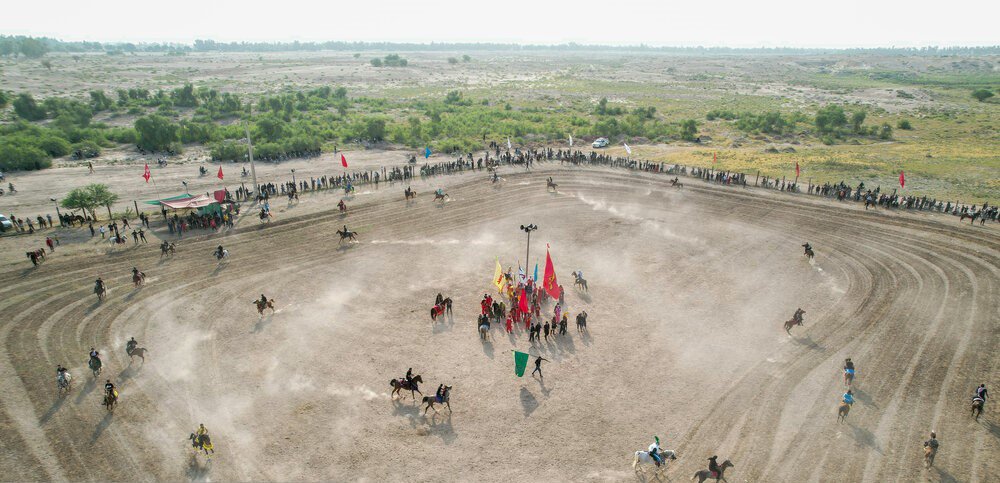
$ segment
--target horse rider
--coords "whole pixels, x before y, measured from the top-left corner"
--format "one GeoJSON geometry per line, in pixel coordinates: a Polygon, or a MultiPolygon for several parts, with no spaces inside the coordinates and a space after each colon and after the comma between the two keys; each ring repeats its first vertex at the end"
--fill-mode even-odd
{"type": "Polygon", "coordinates": [[[67,372],[67,368],[64,367],[60,365],[57,365],[57,378],[62,378],[64,379],[67,372]]]}
{"type": "Polygon", "coordinates": [[[103,280],[99,277],[99,278],[95,280],[95,291],[96,293],[100,293],[104,292],[104,284],[103,280]]]}
{"type": "Polygon", "coordinates": [[[654,436],[654,442],[650,445],[648,449],[648,453],[654,461],[656,466],[658,467],[661,465],[662,459],[661,455],[659,454],[660,448],[660,441],[658,436],[654,436]]]}
{"type": "Polygon", "coordinates": [[[91,359],[100,359],[98,351],[92,347],[89,355],[91,359]]]}
{"type": "Polygon", "coordinates": [[[261,306],[266,307],[268,300],[264,294],[261,294],[258,304],[259,303],[261,306]]]}
{"type": "Polygon", "coordinates": [[[982,404],[985,405],[985,402],[988,396],[987,388],[986,388],[985,384],[981,384],[975,391],[975,394],[973,398],[974,402],[977,398],[978,399],[982,400],[982,404]]]}
{"type": "Polygon", "coordinates": [[[800,308],[798,308],[795,312],[793,316],[793,320],[795,320],[798,324],[802,325],[803,323],[803,316],[806,312],[800,308]]]}
{"type": "Polygon", "coordinates": [[[344,200],[341,199],[338,204],[338,208],[342,211],[346,211],[347,208],[345,203],[344,200]]]}
{"type": "Polygon", "coordinates": [[[854,364],[851,358],[845,358],[845,364],[844,368],[845,378],[849,375],[853,377],[855,373],[855,369],[854,364]]]}
{"type": "Polygon", "coordinates": [[[438,293],[435,300],[435,305],[439,306],[440,305],[442,304],[443,300],[443,295],[440,293],[438,293]]]}
{"type": "Polygon", "coordinates": [[[437,389],[435,394],[436,402],[440,404],[441,403],[443,403],[446,390],[444,384],[440,384],[438,389],[437,389]]]}
{"type": "Polygon", "coordinates": [[[140,276],[141,272],[135,267],[133,267],[132,272],[133,277],[137,277],[140,276]]]}
{"type": "Polygon", "coordinates": [[[933,430],[930,434],[930,439],[924,442],[922,446],[931,448],[935,454],[939,446],[939,443],[936,438],[936,434],[933,430]]]}
{"type": "Polygon", "coordinates": [[[224,254],[224,249],[222,245],[219,245],[215,251],[214,254],[218,259],[222,258],[224,254]]]}
{"type": "Polygon", "coordinates": [[[720,468],[717,462],[717,455],[713,455],[712,457],[708,458],[709,462],[709,471],[713,478],[718,476],[720,472],[720,468]]]}
{"type": "Polygon", "coordinates": [[[584,280],[582,270],[577,270],[576,273],[576,279],[577,281],[581,281],[584,280]]]}
{"type": "Polygon", "coordinates": [[[812,250],[812,246],[807,242],[801,246],[804,248],[804,254],[808,256],[808,252],[812,250]]]}
{"type": "Polygon", "coordinates": [[[346,225],[347,224],[343,225],[343,233],[346,235],[351,233],[348,229],[346,225]]]}
{"type": "Polygon", "coordinates": [[[200,437],[208,434],[208,432],[203,423],[200,423],[195,433],[200,439],[200,437]]]}
{"type": "Polygon", "coordinates": [[[843,396],[843,402],[853,407],[854,401],[855,403],[854,398],[852,390],[848,390],[843,396]]]}
{"type": "Polygon", "coordinates": [[[127,353],[131,354],[135,349],[137,346],[137,342],[134,337],[131,337],[129,341],[127,341],[126,348],[127,353]]]}
{"type": "Polygon", "coordinates": [[[412,387],[413,376],[412,372],[412,368],[408,368],[408,369],[405,376],[404,375],[404,380],[407,387],[412,387]]]}
{"type": "Polygon", "coordinates": [[[113,395],[116,388],[114,384],[108,379],[104,387],[106,396],[110,396],[113,395]]]}

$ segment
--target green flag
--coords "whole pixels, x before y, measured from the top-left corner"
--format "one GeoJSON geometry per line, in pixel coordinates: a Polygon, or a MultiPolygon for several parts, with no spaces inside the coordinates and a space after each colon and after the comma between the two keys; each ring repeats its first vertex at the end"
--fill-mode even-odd
{"type": "Polygon", "coordinates": [[[517,351],[514,351],[515,373],[518,377],[523,377],[529,358],[529,354],[517,351]]]}

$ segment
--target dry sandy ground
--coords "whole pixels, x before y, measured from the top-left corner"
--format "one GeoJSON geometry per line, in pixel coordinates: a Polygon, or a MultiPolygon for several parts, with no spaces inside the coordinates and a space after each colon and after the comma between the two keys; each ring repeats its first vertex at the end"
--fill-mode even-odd
{"type": "Polygon", "coordinates": [[[347,217],[329,210],[337,197],[315,196],[313,209],[288,210],[266,229],[250,223],[226,235],[186,240],[175,257],[161,261],[155,247],[61,252],[37,269],[6,265],[0,276],[0,427],[2,480],[437,480],[531,481],[634,480],[631,456],[657,436],[679,455],[666,475],[684,481],[714,453],[735,462],[729,481],[997,481],[1000,477],[1000,422],[992,403],[978,423],[968,415],[968,395],[981,382],[995,387],[1000,339],[1000,240],[994,228],[980,229],[924,217],[889,216],[737,189],[720,189],[689,181],[684,189],[669,188],[661,178],[608,170],[569,170],[546,164],[531,174],[508,173],[504,186],[491,186],[480,173],[441,178],[419,185],[419,200],[407,205],[396,187],[356,198],[347,217]],[[549,244],[560,279],[567,284],[574,269],[585,270],[591,293],[568,289],[568,311],[588,311],[590,334],[571,334],[531,346],[521,330],[509,336],[494,328],[490,342],[480,343],[473,325],[482,293],[490,292],[495,256],[507,267],[525,255],[519,224],[538,224],[532,240],[532,265],[549,244]],[[409,398],[390,399],[388,381],[411,367],[424,378],[423,392],[453,383],[452,412],[424,415],[409,398]],[[835,409],[843,389],[839,367],[846,356],[858,362],[857,403],[845,424],[836,422],[835,409]],[[511,348],[545,356],[544,379],[514,377],[511,348]],[[217,451],[210,463],[194,456],[185,438],[200,422],[210,429],[217,451]],[[432,325],[426,313],[438,291],[455,299],[454,320],[432,325]],[[100,384],[106,376],[119,383],[123,401],[111,415],[100,406],[100,384]],[[920,444],[934,428],[943,444],[934,469],[922,469],[920,444]],[[55,364],[66,364],[78,380],[67,397],[56,396],[55,364]],[[92,345],[105,353],[106,369],[99,382],[85,372],[87,352],[92,345]],[[123,345],[133,335],[150,351],[146,362],[129,364],[123,345]],[[259,318],[249,302],[263,292],[277,301],[278,313],[259,318]],[[343,223],[360,232],[361,244],[339,247],[332,232],[343,223]],[[799,305],[806,310],[806,325],[787,336],[780,326],[799,305]],[[98,274],[110,283],[109,299],[97,304],[91,290],[98,274]],[[147,286],[133,290],[126,277],[134,265],[149,275],[147,286]],[[232,260],[219,266],[208,254],[220,242],[232,250],[232,260]],[[446,186],[453,199],[434,204],[425,193],[433,185],[446,186]],[[813,264],[800,255],[805,239],[817,248],[813,264]],[[556,176],[560,192],[546,193],[544,178],[556,176]]]}

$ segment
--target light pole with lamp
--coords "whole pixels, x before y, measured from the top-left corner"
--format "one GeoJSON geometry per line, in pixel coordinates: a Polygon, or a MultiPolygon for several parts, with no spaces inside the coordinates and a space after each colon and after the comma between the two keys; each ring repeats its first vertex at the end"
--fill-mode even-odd
{"type": "MultiPolygon", "coordinates": [[[[531,232],[538,229],[537,225],[531,224],[527,225],[521,225],[520,229],[527,233],[527,242],[525,266],[526,267],[530,264],[529,260],[530,252],[530,236],[531,232]]],[[[527,268],[524,269],[527,271],[527,268]]]]}
{"type": "Polygon", "coordinates": [[[55,206],[57,213],[57,218],[58,216],[60,222],[60,226],[64,226],[63,221],[56,198],[50,198],[50,202],[51,200],[55,205],[55,206]]]}
{"type": "Polygon", "coordinates": [[[296,191],[298,189],[295,177],[295,169],[291,169],[291,173],[293,177],[293,185],[297,186],[296,187],[296,191]]]}

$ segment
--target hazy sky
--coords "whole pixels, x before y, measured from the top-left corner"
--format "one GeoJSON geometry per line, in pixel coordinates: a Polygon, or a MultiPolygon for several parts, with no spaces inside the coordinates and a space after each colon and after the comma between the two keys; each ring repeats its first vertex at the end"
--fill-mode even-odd
{"type": "Polygon", "coordinates": [[[1000,45],[1000,1],[954,0],[950,1],[844,0],[835,2],[810,0],[707,0],[699,1],[657,0],[579,0],[575,1],[521,0],[488,1],[476,0],[313,0],[240,1],[222,0],[61,0],[35,1],[15,0],[4,6],[0,15],[0,33],[48,36],[67,40],[191,42],[195,39],[270,41],[374,40],[417,42],[476,42],[637,44],[683,46],[760,46],[827,47],[1000,45]]]}

